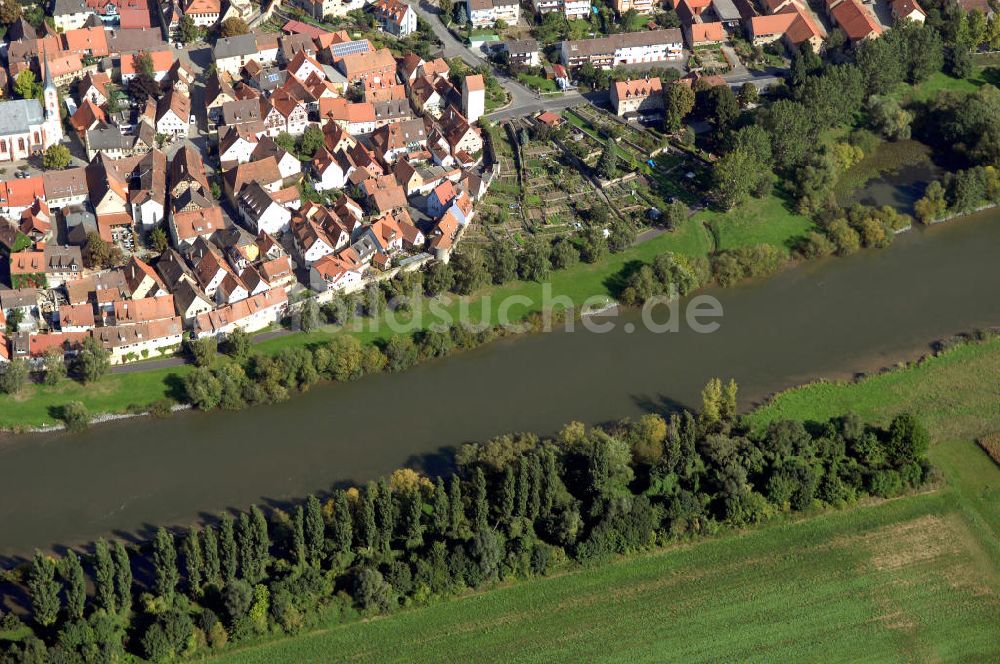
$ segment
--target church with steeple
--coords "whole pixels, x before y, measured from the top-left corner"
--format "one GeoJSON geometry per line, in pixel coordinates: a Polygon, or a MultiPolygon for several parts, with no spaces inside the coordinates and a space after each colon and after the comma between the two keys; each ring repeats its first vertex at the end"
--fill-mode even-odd
{"type": "Polygon", "coordinates": [[[13,161],[27,158],[34,154],[43,152],[51,146],[62,141],[63,131],[59,108],[59,96],[51,77],[46,54],[42,52],[43,87],[42,104],[36,99],[21,99],[0,102],[0,161],[13,161]]]}

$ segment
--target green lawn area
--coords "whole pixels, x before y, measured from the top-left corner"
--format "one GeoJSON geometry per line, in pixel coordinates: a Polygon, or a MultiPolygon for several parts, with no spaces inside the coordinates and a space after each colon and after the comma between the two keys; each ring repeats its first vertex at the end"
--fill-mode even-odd
{"type": "Polygon", "coordinates": [[[821,382],[793,389],[783,393],[752,415],[759,424],[776,419],[812,418],[821,420],[849,411],[857,412],[863,419],[885,423],[903,409],[919,413],[937,436],[947,439],[971,439],[994,429],[1000,429],[1000,338],[980,344],[963,345],[901,371],[873,375],[858,382],[821,382]]]}
{"type": "Polygon", "coordinates": [[[665,199],[677,198],[689,205],[694,205],[702,201],[704,194],[699,188],[703,185],[708,186],[708,178],[705,170],[694,165],[693,161],[687,164],[685,158],[675,154],[665,152],[655,157],[656,168],[651,169],[650,177],[655,184],[653,188],[659,196],[665,199]],[[689,172],[695,173],[696,177],[690,180],[685,176],[689,172]]]}
{"type": "Polygon", "coordinates": [[[142,409],[161,399],[177,395],[177,387],[190,368],[185,366],[168,369],[156,369],[124,374],[110,374],[97,383],[86,385],[67,380],[55,387],[31,384],[16,396],[0,395],[0,428],[15,430],[58,423],[57,413],[62,406],[71,401],[82,401],[91,414],[127,412],[131,406],[142,409]]]}
{"type": "Polygon", "coordinates": [[[522,72],[517,75],[518,80],[529,87],[545,92],[555,91],[559,90],[554,81],[545,78],[541,76],[527,74],[527,73],[522,72]]]}
{"type": "Polygon", "coordinates": [[[581,19],[577,20],[568,20],[569,32],[567,39],[572,40],[590,38],[593,27],[590,21],[581,19]]]}
{"type": "MultiPolygon", "coordinates": [[[[604,146],[608,139],[599,129],[586,119],[568,109],[563,112],[563,117],[573,125],[579,128],[598,143],[599,145],[604,146]]],[[[633,158],[629,151],[620,144],[615,142],[614,147],[619,160],[623,165],[633,158]]],[[[644,163],[644,160],[635,159],[640,165],[644,163]]]]}
{"type": "Polygon", "coordinates": [[[774,194],[762,199],[753,198],[729,212],[704,211],[695,216],[710,229],[717,242],[717,250],[732,249],[743,245],[769,244],[788,249],[795,239],[807,233],[813,226],[812,221],[806,217],[790,211],[783,200],[774,194]]]}
{"type": "Polygon", "coordinates": [[[576,114],[566,110],[563,114],[563,118],[575,126],[584,130],[596,138],[599,138],[596,129],[588,122],[576,114]]]}
{"type": "MultiPolygon", "coordinates": [[[[568,298],[575,306],[580,306],[590,297],[610,297],[609,280],[619,272],[626,263],[634,261],[650,262],[656,256],[666,251],[692,256],[705,256],[711,248],[707,231],[692,219],[673,232],[663,234],[618,254],[613,254],[598,264],[581,263],[570,269],[551,272],[547,283],[554,297],[568,298]]],[[[440,296],[434,306],[457,318],[461,305],[467,307],[473,319],[496,323],[501,302],[509,297],[522,296],[531,299],[532,305],[512,309],[511,314],[516,320],[539,309],[545,285],[537,282],[514,281],[503,285],[487,287],[466,299],[469,304],[463,305],[460,297],[450,294],[440,296]]],[[[264,341],[258,348],[272,350],[289,345],[320,341],[343,332],[340,328],[326,326],[307,335],[297,334],[264,341]]],[[[398,315],[399,321],[408,321],[422,317],[424,326],[430,323],[430,299],[424,299],[414,304],[409,315],[398,315]]],[[[362,332],[350,332],[365,341],[388,338],[390,332],[367,329],[362,332]]],[[[555,309],[563,308],[558,303],[555,309]]]]}
{"type": "Polygon", "coordinates": [[[967,79],[957,79],[941,72],[933,74],[925,81],[915,87],[905,83],[900,83],[891,94],[901,100],[905,99],[920,102],[927,101],[935,97],[938,93],[943,91],[963,93],[973,92],[985,82],[981,77],[983,68],[976,68],[973,75],[967,79]]]}
{"type": "Polygon", "coordinates": [[[348,662],[471,661],[483,652],[503,653],[499,660],[524,662],[633,661],[643,662],[676,661],[804,662],[809,661],[995,661],[1000,648],[1000,545],[1000,469],[970,440],[985,431],[1000,429],[1000,339],[988,343],[962,347],[922,364],[855,383],[810,386],[786,392],[751,417],[759,423],[782,417],[820,419],[852,409],[881,423],[902,410],[914,410],[926,418],[934,437],[930,456],[946,480],[939,490],[888,501],[869,502],[844,511],[794,516],[764,526],[546,579],[529,581],[369,621],[323,626],[311,633],[229,652],[212,660],[235,664],[316,661],[331,653],[348,662]]]}
{"type": "MultiPolygon", "coordinates": [[[[864,420],[885,424],[900,412],[916,412],[929,428],[935,441],[931,448],[931,461],[942,470],[949,485],[957,495],[957,504],[970,526],[981,534],[985,546],[993,556],[993,570],[1000,568],[1000,471],[973,441],[982,435],[1000,430],[1000,337],[989,341],[959,346],[937,356],[892,372],[874,375],[855,382],[821,382],[785,391],[752,414],[752,422],[761,426],[775,419],[798,418],[821,420],[849,411],[857,412],[864,420]]],[[[996,637],[994,649],[1000,653],[1000,637],[996,637]]]]}

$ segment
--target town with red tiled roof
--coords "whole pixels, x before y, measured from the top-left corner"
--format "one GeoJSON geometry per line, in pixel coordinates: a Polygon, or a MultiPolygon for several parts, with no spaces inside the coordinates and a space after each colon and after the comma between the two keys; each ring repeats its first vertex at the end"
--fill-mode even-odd
{"type": "MultiPolygon", "coordinates": [[[[291,294],[312,290],[322,301],[345,289],[360,289],[403,264],[448,259],[449,250],[435,251],[425,244],[444,209],[427,208],[418,191],[401,187],[391,170],[397,160],[438,175],[422,180],[423,189],[443,183],[459,188],[473,170],[479,196],[488,179],[480,128],[464,119],[470,108],[481,114],[486,91],[482,75],[468,72],[465,99],[455,91],[440,127],[442,168],[428,148],[429,131],[437,121],[420,119],[409,103],[406,81],[398,78],[398,63],[391,50],[301,21],[288,20],[279,36],[260,29],[216,40],[210,51],[216,71],[205,110],[192,103],[193,88],[203,86],[185,51],[161,39],[149,21],[157,6],[147,0],[89,0],[79,5],[57,0],[53,18],[60,34],[43,35],[28,28],[9,49],[18,72],[32,67],[62,90],[69,112],[65,134],[57,135],[58,109],[42,107],[47,149],[51,144],[72,142],[88,158],[45,173],[0,181],[0,243],[12,250],[6,260],[11,289],[36,288],[42,298],[60,301],[59,288],[71,289],[73,301],[59,317],[23,319],[19,325],[31,337],[83,332],[107,347],[116,363],[176,349],[177,322],[190,336],[221,335],[240,327],[250,332],[272,325],[287,314],[291,294]],[[376,155],[371,149],[373,133],[384,127],[391,138],[376,155]],[[348,270],[349,277],[331,277],[330,260],[348,270]],[[313,265],[326,256],[321,278],[310,275],[313,265]],[[260,236],[268,238],[266,255],[258,251],[260,236]],[[213,165],[212,149],[223,158],[213,165]],[[383,242],[391,226],[394,238],[383,242]]],[[[208,33],[241,11],[242,3],[195,0],[181,3],[164,17],[171,32],[188,19],[208,33]]],[[[383,31],[402,38],[416,30],[413,10],[404,2],[384,2],[371,9],[383,31]]],[[[429,63],[422,75],[438,85],[452,87],[450,66],[429,63]]],[[[472,218],[472,208],[451,233],[457,235],[472,218]]]]}
{"type": "Polygon", "coordinates": [[[0,663],[334,662],[1000,662],[1000,311],[996,296],[1000,219],[1000,20],[993,0],[0,0],[0,663]]]}

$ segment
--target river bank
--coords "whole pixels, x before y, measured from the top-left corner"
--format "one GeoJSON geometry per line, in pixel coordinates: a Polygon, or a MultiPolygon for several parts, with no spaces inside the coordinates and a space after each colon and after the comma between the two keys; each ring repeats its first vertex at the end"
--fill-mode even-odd
{"type": "Polygon", "coordinates": [[[685,327],[676,333],[659,334],[646,329],[639,311],[620,309],[610,333],[596,334],[582,330],[517,336],[424,364],[399,374],[369,376],[357,382],[323,384],[287,402],[235,412],[183,412],[166,419],[115,421],[78,434],[62,432],[5,438],[0,448],[0,522],[5,527],[1,553],[16,555],[33,549],[93,540],[102,534],[147,534],[148,524],[190,524],[225,509],[254,503],[276,505],[347,482],[361,483],[405,465],[433,474],[449,467],[454,451],[462,442],[489,439],[504,431],[550,431],[568,421],[606,422],[654,411],[697,407],[704,382],[716,376],[736,379],[744,409],[786,388],[819,379],[846,378],[928,353],[928,343],[963,331],[1000,325],[999,276],[993,268],[1000,227],[993,212],[960,223],[913,229],[885,250],[809,262],[765,280],[704,292],[719,299],[725,314],[718,332],[700,335],[685,327]]]}

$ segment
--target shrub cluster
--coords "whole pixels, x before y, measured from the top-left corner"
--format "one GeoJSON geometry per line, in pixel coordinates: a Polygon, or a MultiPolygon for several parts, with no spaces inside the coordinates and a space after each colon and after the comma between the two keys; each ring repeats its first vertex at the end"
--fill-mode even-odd
{"type": "Polygon", "coordinates": [[[976,166],[968,169],[946,174],[944,180],[931,182],[928,186],[923,197],[915,203],[914,210],[918,220],[922,223],[932,223],[948,216],[971,212],[984,206],[1000,204],[1000,174],[994,166],[976,166]]]}
{"type": "Polygon", "coordinates": [[[619,300],[624,304],[632,306],[641,304],[654,296],[676,294],[682,296],[694,290],[703,284],[707,278],[705,265],[700,261],[694,261],[671,252],[666,252],[656,257],[651,264],[644,264],[636,266],[626,266],[620,278],[621,284],[618,295],[619,300]]]}
{"type": "Polygon", "coordinates": [[[909,227],[912,223],[911,218],[888,205],[877,208],[857,204],[850,207],[830,209],[820,214],[817,220],[820,230],[810,232],[800,242],[796,250],[805,258],[815,258],[833,254],[846,255],[854,253],[864,247],[884,248],[891,245],[896,233],[909,227]]]}
{"type": "Polygon", "coordinates": [[[767,276],[776,272],[788,261],[788,252],[769,244],[758,244],[720,252],[713,256],[712,269],[716,280],[722,287],[728,287],[746,278],[767,276]]]}

